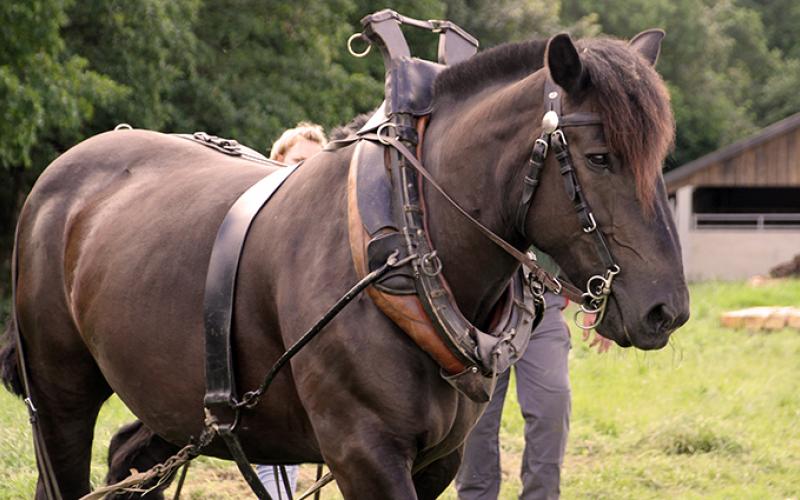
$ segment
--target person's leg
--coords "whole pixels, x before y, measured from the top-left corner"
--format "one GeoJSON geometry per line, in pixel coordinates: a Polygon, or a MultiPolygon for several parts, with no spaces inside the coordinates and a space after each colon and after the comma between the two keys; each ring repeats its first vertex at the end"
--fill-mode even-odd
{"type": "Polygon", "coordinates": [[[498,376],[493,396],[486,409],[466,440],[463,459],[455,479],[455,484],[459,500],[483,500],[496,499],[499,493],[501,477],[499,443],[498,436],[505,396],[508,387],[510,370],[498,376]]]}
{"type": "Polygon", "coordinates": [[[525,421],[525,446],[521,474],[523,489],[520,498],[525,500],[556,499],[560,494],[560,471],[568,434],[571,403],[567,361],[570,347],[569,331],[564,321],[561,309],[565,303],[562,298],[548,294],[543,320],[534,332],[525,354],[516,365],[518,399],[525,421]]]}
{"type": "MultiPolygon", "coordinates": [[[[270,496],[274,500],[286,500],[291,497],[287,493],[283,483],[283,479],[280,474],[279,467],[272,465],[256,465],[256,471],[258,476],[270,496]]],[[[290,483],[292,498],[296,488],[297,478],[299,466],[295,465],[287,465],[285,468],[290,483]]]]}

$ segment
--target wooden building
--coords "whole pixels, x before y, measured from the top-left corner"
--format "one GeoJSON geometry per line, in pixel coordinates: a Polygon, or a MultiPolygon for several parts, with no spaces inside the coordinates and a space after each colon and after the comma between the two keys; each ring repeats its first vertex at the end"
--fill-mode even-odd
{"type": "Polygon", "coordinates": [[[730,280],[765,274],[776,265],[800,254],[800,112],[767,127],[753,135],[677,168],[665,174],[667,189],[672,201],[682,247],[686,275],[691,280],[717,279],[730,280]]]}

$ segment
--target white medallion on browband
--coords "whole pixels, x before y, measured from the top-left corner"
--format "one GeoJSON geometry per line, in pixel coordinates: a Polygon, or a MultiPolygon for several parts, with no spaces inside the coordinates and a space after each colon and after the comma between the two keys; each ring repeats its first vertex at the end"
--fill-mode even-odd
{"type": "Polygon", "coordinates": [[[551,134],[558,128],[559,122],[559,116],[555,111],[551,110],[544,114],[543,118],[542,123],[543,132],[547,134],[551,134]]]}

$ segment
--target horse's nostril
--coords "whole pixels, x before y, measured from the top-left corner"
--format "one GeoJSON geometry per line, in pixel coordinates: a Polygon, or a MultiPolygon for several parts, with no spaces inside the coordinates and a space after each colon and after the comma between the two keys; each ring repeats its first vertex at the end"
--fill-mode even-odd
{"type": "Polygon", "coordinates": [[[670,330],[674,321],[674,316],[665,304],[658,304],[650,310],[646,317],[647,325],[651,327],[653,333],[660,335],[670,330]]]}

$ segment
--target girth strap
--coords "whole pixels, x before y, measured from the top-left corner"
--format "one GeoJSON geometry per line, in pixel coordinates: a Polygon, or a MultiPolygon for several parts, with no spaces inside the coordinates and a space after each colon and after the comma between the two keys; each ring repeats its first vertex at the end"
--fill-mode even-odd
{"type": "Polygon", "coordinates": [[[204,402],[206,407],[224,406],[229,407],[236,402],[231,345],[231,333],[234,293],[239,262],[246,235],[256,215],[273,194],[296,169],[297,165],[282,168],[264,178],[248,189],[233,205],[225,217],[218,231],[210,259],[206,280],[204,302],[204,322],[206,334],[206,381],[207,387],[204,402]]]}
{"type": "Polygon", "coordinates": [[[208,419],[224,442],[249,486],[260,499],[272,500],[246,457],[235,431],[239,415],[234,378],[231,336],[233,305],[238,267],[246,235],[257,213],[299,165],[282,167],[256,183],[237,199],[226,215],[218,231],[210,259],[206,280],[204,300],[204,314],[206,357],[206,391],[204,402],[208,419]],[[233,409],[233,422],[220,422],[221,416],[214,415],[214,410],[223,410],[229,415],[233,409]]]}

